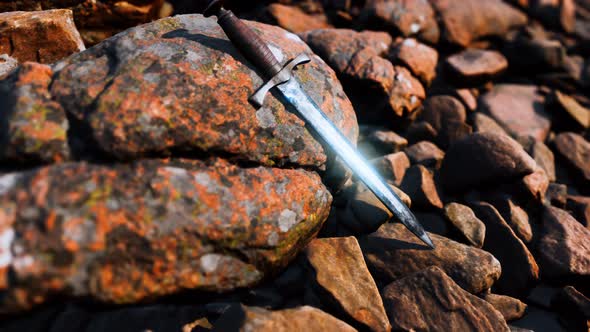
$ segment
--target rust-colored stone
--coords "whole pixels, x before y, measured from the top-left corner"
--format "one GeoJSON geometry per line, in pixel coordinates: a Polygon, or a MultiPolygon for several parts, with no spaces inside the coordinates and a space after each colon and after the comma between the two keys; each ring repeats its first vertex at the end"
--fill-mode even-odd
{"type": "Polygon", "coordinates": [[[425,166],[431,168],[436,169],[440,168],[442,161],[444,158],[445,153],[434,144],[430,142],[426,141],[422,141],[412,145],[405,149],[405,152],[409,158],[412,164],[417,164],[425,166]]]}
{"type": "Polygon", "coordinates": [[[279,4],[274,3],[268,6],[268,12],[276,24],[289,31],[296,33],[319,29],[325,29],[331,27],[325,16],[317,15],[313,16],[306,13],[298,7],[279,4]]]}
{"type": "Polygon", "coordinates": [[[515,320],[524,317],[527,305],[519,300],[508,296],[489,293],[483,295],[482,298],[493,306],[496,310],[500,312],[506,321],[515,320]]]}
{"type": "Polygon", "coordinates": [[[188,289],[199,290],[224,291],[255,284],[268,274],[286,265],[320,229],[330,210],[331,197],[318,176],[307,171],[266,168],[240,168],[222,160],[200,161],[178,160],[167,161],[147,160],[127,165],[103,166],[84,163],[67,163],[0,177],[0,258],[0,288],[3,293],[0,308],[1,312],[19,312],[48,301],[54,297],[87,298],[111,304],[126,304],[149,300],[188,289]]]}
{"type": "Polygon", "coordinates": [[[471,84],[475,85],[487,82],[504,72],[508,67],[508,61],[502,54],[496,51],[473,49],[468,49],[451,56],[446,59],[446,63],[447,67],[460,84],[471,84]]]}
{"type": "Polygon", "coordinates": [[[437,210],[443,208],[443,203],[441,199],[438,187],[435,181],[434,174],[427,168],[421,165],[415,165],[408,169],[402,181],[400,188],[409,195],[415,208],[426,210],[437,210]]]}
{"type": "Polygon", "coordinates": [[[390,53],[389,57],[392,62],[398,62],[408,67],[415,76],[419,78],[424,85],[429,86],[436,76],[436,68],[438,61],[438,54],[437,50],[427,45],[423,44],[412,38],[408,38],[406,39],[397,41],[390,53]]]}
{"type": "Polygon", "coordinates": [[[464,289],[471,293],[476,294],[489,289],[500,276],[501,268],[499,261],[488,252],[453,241],[447,238],[434,234],[429,234],[437,249],[432,250],[426,249],[425,245],[414,235],[402,225],[398,223],[388,223],[380,227],[378,231],[370,235],[359,238],[359,243],[363,251],[369,269],[379,285],[384,286],[394,281],[432,266],[439,267],[464,289]]]}
{"type": "Polygon", "coordinates": [[[500,312],[496,311],[489,303],[465,291],[458,285],[440,268],[433,266],[392,283],[383,290],[384,303],[392,326],[395,330],[414,331],[472,331],[470,330],[495,332],[502,331],[510,331],[500,312]]]}
{"type": "Polygon", "coordinates": [[[391,180],[397,185],[400,185],[404,177],[407,170],[410,166],[410,160],[405,152],[398,152],[396,153],[390,154],[382,157],[378,159],[373,160],[372,163],[384,178],[391,180]]]}
{"type": "Polygon", "coordinates": [[[583,186],[590,183],[590,143],[582,136],[575,133],[568,132],[559,134],[555,139],[554,142],[557,152],[567,161],[578,177],[582,180],[583,186]]]}
{"type": "Polygon", "coordinates": [[[7,162],[14,162],[26,164],[50,163],[63,161],[69,158],[70,154],[67,138],[67,133],[69,126],[65,113],[60,104],[52,100],[48,91],[53,73],[49,66],[36,63],[28,62],[19,67],[9,78],[0,82],[0,115],[2,119],[0,127],[0,161],[7,162]]]}
{"type": "Polygon", "coordinates": [[[474,212],[467,206],[456,203],[449,203],[444,208],[445,218],[464,236],[468,243],[477,248],[482,248],[484,242],[486,230],[485,224],[475,216],[474,212]]]}
{"type": "Polygon", "coordinates": [[[53,63],[75,53],[85,50],[84,44],[74,23],[71,11],[66,9],[32,12],[16,12],[0,13],[0,54],[6,53],[20,62],[33,61],[43,63],[53,63]]]}

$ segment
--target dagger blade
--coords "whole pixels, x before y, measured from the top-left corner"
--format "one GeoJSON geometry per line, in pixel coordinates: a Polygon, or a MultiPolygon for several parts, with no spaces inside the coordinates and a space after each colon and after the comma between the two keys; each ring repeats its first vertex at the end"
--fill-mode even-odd
{"type": "Polygon", "coordinates": [[[293,76],[290,80],[276,87],[293,107],[297,110],[299,114],[314,131],[336,154],[353,172],[400,221],[405,226],[431,248],[435,248],[433,242],[410,210],[392,190],[379,175],[357,151],[354,147],[302,88],[297,79],[293,76]]]}

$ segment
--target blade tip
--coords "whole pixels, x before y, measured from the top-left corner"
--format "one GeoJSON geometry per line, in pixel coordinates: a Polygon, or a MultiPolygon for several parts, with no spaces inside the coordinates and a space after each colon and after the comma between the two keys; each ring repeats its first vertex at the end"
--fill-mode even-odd
{"type": "Polygon", "coordinates": [[[432,249],[436,249],[436,247],[431,239],[425,231],[420,237],[421,240],[432,249]]]}

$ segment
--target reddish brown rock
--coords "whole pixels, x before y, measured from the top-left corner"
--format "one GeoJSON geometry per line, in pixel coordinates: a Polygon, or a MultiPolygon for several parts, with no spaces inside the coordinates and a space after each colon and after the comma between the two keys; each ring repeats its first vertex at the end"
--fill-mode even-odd
{"type": "Polygon", "coordinates": [[[419,42],[412,38],[408,38],[397,42],[392,49],[389,56],[390,60],[395,63],[400,63],[408,67],[415,76],[419,78],[424,85],[429,86],[436,76],[436,68],[438,61],[438,52],[433,48],[419,42]]]}
{"type": "Polygon", "coordinates": [[[7,76],[18,67],[19,64],[17,60],[11,57],[6,54],[1,54],[0,57],[0,80],[4,79],[7,76]]]}
{"type": "Polygon", "coordinates": [[[459,89],[455,90],[455,96],[463,103],[467,110],[471,111],[475,111],[477,108],[477,98],[478,92],[470,89],[462,88],[464,89],[459,89]]]}
{"type": "Polygon", "coordinates": [[[425,167],[421,165],[415,165],[408,169],[401,183],[400,188],[411,198],[414,208],[428,210],[435,210],[444,208],[440,196],[439,191],[435,182],[433,173],[425,167]]]}
{"type": "Polygon", "coordinates": [[[501,272],[500,262],[490,254],[482,250],[456,242],[444,237],[433,234],[429,234],[437,249],[427,250],[420,240],[402,225],[397,223],[389,223],[383,225],[378,231],[370,235],[359,238],[359,242],[363,251],[368,267],[378,284],[384,286],[394,281],[432,266],[439,267],[464,289],[471,293],[476,294],[490,288],[500,276],[501,272]]]}
{"type": "Polygon", "coordinates": [[[313,240],[306,248],[304,252],[311,271],[312,277],[316,284],[322,291],[320,297],[323,303],[337,303],[334,310],[342,310],[356,321],[360,328],[368,329],[372,331],[390,331],[391,327],[384,309],[382,300],[374,280],[368,270],[358,243],[355,237],[348,237],[344,238],[326,238],[313,240]]]}
{"type": "Polygon", "coordinates": [[[483,37],[504,37],[510,29],[524,25],[527,21],[526,16],[519,11],[500,0],[491,0],[487,1],[473,0],[431,0],[432,6],[439,12],[444,32],[443,37],[447,42],[461,46],[466,47],[474,41],[483,37]]]}
{"type": "Polygon", "coordinates": [[[426,96],[426,93],[422,84],[404,67],[394,66],[394,79],[392,85],[392,89],[389,94],[388,107],[392,110],[394,114],[400,117],[407,115],[417,110],[421,105],[426,96]]]}
{"type": "Polygon", "coordinates": [[[453,55],[446,59],[446,66],[450,72],[460,84],[479,84],[487,82],[493,79],[505,71],[508,67],[508,62],[502,54],[496,51],[473,49],[468,49],[453,55]]]}
{"type": "Polygon", "coordinates": [[[567,286],[562,289],[552,298],[551,303],[552,308],[559,312],[563,313],[567,313],[576,316],[580,317],[586,320],[590,320],[590,299],[580,292],[575,288],[571,286],[567,286]]]}
{"type": "Polygon", "coordinates": [[[409,143],[412,144],[417,143],[421,141],[435,141],[437,137],[438,133],[431,124],[425,121],[414,121],[408,128],[406,134],[409,143]]]}
{"type": "Polygon", "coordinates": [[[58,162],[68,159],[70,155],[67,134],[69,126],[66,114],[60,104],[53,101],[48,90],[52,81],[53,72],[49,66],[36,63],[29,62],[24,64],[8,78],[0,82],[0,117],[2,121],[0,132],[0,161],[7,162],[14,162],[31,165],[58,162]]]}
{"type": "Polygon", "coordinates": [[[518,299],[507,296],[489,293],[483,295],[482,298],[487,302],[491,304],[496,310],[500,312],[506,321],[510,321],[522,318],[525,314],[526,309],[527,305],[519,300],[518,299]]]}
{"type": "Polygon", "coordinates": [[[268,12],[272,18],[272,22],[291,32],[298,33],[312,30],[329,28],[331,27],[325,16],[317,15],[313,16],[306,13],[299,8],[294,6],[288,6],[276,3],[268,6],[268,12]]]}
{"type": "Polygon", "coordinates": [[[85,50],[84,44],[74,23],[71,10],[61,9],[63,10],[53,10],[33,12],[18,12],[0,13],[0,54],[6,53],[20,62],[33,61],[43,63],[53,63],[75,53],[85,50]]]}
{"type": "Polygon", "coordinates": [[[567,201],[568,189],[566,185],[558,183],[550,183],[547,190],[546,195],[546,202],[551,205],[563,209],[565,209],[567,201]]]}
{"type": "MultiPolygon", "coordinates": [[[[122,159],[131,159],[146,156],[168,155],[173,151],[218,153],[236,160],[244,160],[270,166],[294,163],[298,165],[319,166],[327,160],[322,146],[305,128],[305,123],[295,114],[285,109],[285,104],[269,94],[266,98],[264,106],[257,110],[248,103],[248,99],[263,82],[260,74],[240,58],[215,20],[205,19],[199,15],[185,15],[161,20],[129,30],[59,64],[50,92],[53,98],[59,102],[73,119],[82,122],[85,134],[91,137],[83,149],[96,146],[109,155],[122,159]]],[[[351,141],[355,142],[358,134],[354,111],[332,70],[316,56],[313,62],[297,71],[296,75],[308,93],[351,141]]],[[[296,36],[279,28],[252,22],[247,22],[270,46],[282,61],[311,50],[296,36]]]]}
{"type": "Polygon", "coordinates": [[[1,312],[21,312],[56,298],[86,298],[110,304],[128,304],[173,294],[189,289],[197,290],[226,291],[255,284],[267,274],[283,267],[297,254],[320,229],[330,210],[331,197],[317,175],[303,170],[285,170],[274,168],[239,168],[221,160],[203,161],[174,160],[168,162],[153,160],[122,165],[106,166],[83,163],[67,163],[20,173],[7,174],[0,178],[0,236],[3,240],[1,245],[0,288],[4,295],[0,304],[1,312]]]}
{"type": "Polygon", "coordinates": [[[358,145],[359,149],[364,153],[365,157],[377,157],[399,152],[406,148],[408,144],[407,139],[390,130],[371,126],[361,126],[362,137],[358,145]]]}
{"type": "Polygon", "coordinates": [[[575,286],[584,286],[581,288],[586,290],[590,284],[590,231],[579,223],[569,214],[565,211],[554,207],[546,207],[543,216],[543,222],[541,232],[537,246],[537,256],[543,277],[544,279],[562,283],[569,283],[575,286]]]}
{"type": "Polygon", "coordinates": [[[372,163],[383,177],[392,181],[397,185],[400,185],[404,177],[407,170],[411,165],[410,160],[406,154],[407,153],[401,152],[396,153],[384,156],[381,158],[373,160],[372,163]]]}
{"type": "Polygon", "coordinates": [[[590,197],[569,195],[567,198],[567,202],[566,204],[567,208],[572,214],[575,218],[578,221],[587,228],[590,228],[590,197]]]}
{"type": "Polygon", "coordinates": [[[79,29],[83,38],[86,43],[94,44],[119,32],[127,28],[151,21],[158,18],[164,1],[160,0],[131,0],[125,1],[117,0],[113,1],[109,0],[79,0],[75,1],[65,0],[54,0],[38,1],[21,0],[0,3],[0,12],[21,11],[37,11],[60,8],[69,9],[73,12],[76,25],[79,29]]]}
{"type": "Polygon", "coordinates": [[[590,128],[590,109],[587,108],[581,105],[574,98],[559,91],[554,91],[553,97],[554,105],[558,107],[565,117],[569,118],[568,124],[572,122],[577,126],[582,129],[586,129],[590,128]]]}
{"type": "Polygon", "coordinates": [[[414,36],[431,44],[435,44],[438,42],[440,33],[433,8],[427,0],[387,0],[383,1],[379,0],[368,0],[361,14],[361,20],[366,27],[375,30],[380,30],[385,29],[396,34],[400,33],[404,36],[414,36]]]}
{"type": "Polygon", "coordinates": [[[474,212],[467,206],[456,203],[449,203],[444,208],[444,213],[446,218],[461,234],[467,241],[471,245],[477,248],[482,248],[484,242],[486,231],[485,224],[475,216],[474,212]]]}
{"type": "Polygon", "coordinates": [[[418,120],[422,120],[428,122],[435,130],[437,134],[435,141],[441,148],[446,148],[456,141],[471,133],[471,127],[466,124],[466,112],[464,107],[460,101],[451,96],[443,95],[428,97],[424,104],[424,109],[419,115],[418,120]]]}
{"type": "Polygon", "coordinates": [[[527,212],[520,206],[515,203],[514,200],[508,197],[503,198],[498,200],[494,200],[494,205],[500,213],[506,222],[520,239],[527,244],[531,243],[533,238],[533,234],[529,216],[527,212]]]}
{"type": "Polygon", "coordinates": [[[542,168],[545,172],[550,182],[556,181],[555,160],[553,152],[542,142],[535,139],[532,137],[528,136],[526,137],[519,137],[518,141],[523,147],[528,154],[534,159],[538,166],[542,168]]]}
{"type": "Polygon", "coordinates": [[[426,331],[467,331],[471,330],[484,331],[510,331],[500,312],[496,311],[492,305],[465,291],[450,278],[444,271],[437,267],[429,267],[429,268],[392,283],[383,290],[383,296],[386,309],[392,325],[395,330],[413,331],[421,330],[426,331]]]}
{"type": "Polygon", "coordinates": [[[504,129],[492,118],[480,112],[478,112],[473,114],[472,120],[474,132],[483,133],[487,133],[504,134],[508,135],[504,129]]]}
{"type": "Polygon", "coordinates": [[[544,97],[539,94],[535,86],[508,84],[498,84],[493,89],[482,96],[480,100],[480,109],[495,120],[507,131],[514,137],[525,136],[531,136],[540,141],[544,141],[548,135],[551,124],[550,118],[544,107],[544,97]]]}
{"type": "Polygon", "coordinates": [[[549,178],[546,173],[541,167],[537,166],[533,172],[525,176],[517,182],[517,188],[519,188],[521,193],[523,193],[526,198],[525,199],[533,200],[541,203],[545,201],[546,193],[549,187],[550,183],[549,178]]]}
{"type": "Polygon", "coordinates": [[[215,331],[242,332],[254,331],[265,332],[308,331],[313,332],[338,331],[351,332],[357,331],[353,327],[319,309],[309,306],[297,307],[297,308],[272,311],[257,307],[249,307],[242,305],[234,305],[229,309],[215,322],[215,331]]]}
{"type": "Polygon", "coordinates": [[[444,157],[444,152],[440,149],[434,144],[430,142],[426,141],[421,141],[405,149],[405,152],[409,158],[412,164],[417,164],[425,166],[431,168],[439,169],[441,164],[444,157]]]}
{"type": "Polygon", "coordinates": [[[491,133],[475,133],[452,145],[445,155],[440,172],[442,183],[445,189],[451,191],[462,191],[474,187],[493,183],[496,184],[509,181],[533,173],[536,167],[536,163],[523,149],[518,143],[506,135],[491,133]]]}
{"type": "Polygon", "coordinates": [[[483,249],[491,253],[499,260],[502,266],[502,275],[498,281],[494,286],[500,293],[515,296],[520,296],[527,293],[538,279],[539,275],[539,268],[534,258],[525,245],[515,234],[493,205],[483,202],[479,202],[470,204],[476,214],[486,225],[486,236],[483,249]]]}
{"type": "Polygon", "coordinates": [[[557,151],[572,167],[575,172],[582,180],[584,184],[590,183],[590,143],[581,136],[574,133],[569,132],[558,134],[554,141],[554,144],[557,151]]]}
{"type": "Polygon", "coordinates": [[[575,31],[576,17],[576,7],[575,0],[511,0],[509,1],[522,7],[531,15],[553,29],[561,29],[566,32],[571,33],[575,31]]]}

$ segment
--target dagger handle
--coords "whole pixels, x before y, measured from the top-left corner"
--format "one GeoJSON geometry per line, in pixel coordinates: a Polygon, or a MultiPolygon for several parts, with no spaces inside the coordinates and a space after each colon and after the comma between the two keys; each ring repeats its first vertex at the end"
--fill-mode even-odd
{"type": "Polygon", "coordinates": [[[264,41],[250,28],[232,12],[223,8],[220,0],[214,0],[209,2],[208,6],[204,13],[206,17],[217,15],[218,23],[221,26],[225,33],[242,55],[256,67],[264,75],[266,79],[270,79],[280,72],[282,66],[264,41]]]}

